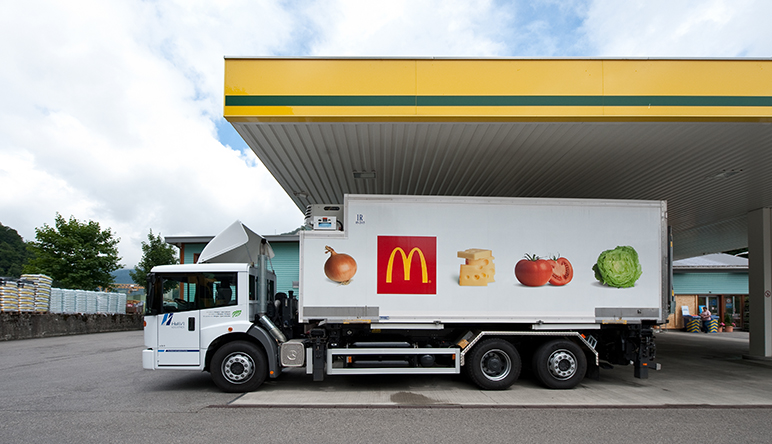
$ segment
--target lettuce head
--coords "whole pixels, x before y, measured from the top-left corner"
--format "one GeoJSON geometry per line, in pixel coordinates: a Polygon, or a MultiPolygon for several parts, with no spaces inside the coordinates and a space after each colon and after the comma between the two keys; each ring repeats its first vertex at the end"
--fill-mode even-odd
{"type": "Polygon", "coordinates": [[[614,249],[602,252],[593,268],[597,280],[606,285],[619,288],[627,288],[632,287],[642,274],[642,270],[636,250],[630,246],[619,246],[614,249]]]}

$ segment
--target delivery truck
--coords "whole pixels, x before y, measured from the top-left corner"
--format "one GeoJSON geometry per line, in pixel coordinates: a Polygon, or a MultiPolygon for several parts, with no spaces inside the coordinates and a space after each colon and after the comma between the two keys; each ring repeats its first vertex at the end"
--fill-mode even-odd
{"type": "Polygon", "coordinates": [[[333,375],[396,374],[465,374],[472,383],[485,390],[504,390],[516,382],[524,366],[546,388],[567,389],[613,365],[633,365],[635,377],[646,378],[650,368],[656,368],[653,328],[666,322],[671,303],[671,250],[665,201],[365,195],[346,195],[343,204],[311,205],[306,214],[308,229],[300,232],[299,294],[277,292],[271,261],[273,253],[267,240],[237,221],[208,243],[195,264],[157,266],[149,274],[142,361],[145,369],[186,369],[210,372],[216,385],[226,392],[254,391],[266,380],[294,368],[317,381],[333,375]]]}

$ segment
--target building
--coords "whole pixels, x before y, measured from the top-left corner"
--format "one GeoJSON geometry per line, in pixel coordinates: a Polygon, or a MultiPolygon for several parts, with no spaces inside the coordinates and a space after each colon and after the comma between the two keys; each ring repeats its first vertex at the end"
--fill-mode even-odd
{"type": "Polygon", "coordinates": [[[725,318],[725,314],[729,313],[738,328],[747,328],[748,317],[747,298],[749,292],[748,275],[748,259],[724,254],[712,254],[674,261],[673,266],[673,288],[675,295],[674,313],[668,318],[667,328],[684,329],[683,314],[697,315],[702,311],[702,307],[707,306],[711,313],[718,316],[722,322],[725,318]]]}
{"type": "MultiPolygon", "coordinates": [[[[299,235],[274,235],[265,237],[272,247],[276,256],[269,261],[268,267],[277,274],[277,291],[289,294],[291,290],[296,296],[298,292],[299,270],[299,235]]],[[[189,264],[196,263],[200,254],[206,245],[215,236],[167,236],[164,241],[179,248],[181,264],[189,264]]]]}

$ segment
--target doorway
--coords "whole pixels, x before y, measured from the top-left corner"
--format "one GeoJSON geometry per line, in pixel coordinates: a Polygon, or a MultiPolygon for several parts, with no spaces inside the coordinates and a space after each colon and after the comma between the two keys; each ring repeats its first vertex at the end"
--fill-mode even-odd
{"type": "Polygon", "coordinates": [[[718,295],[705,295],[698,297],[698,311],[697,315],[702,312],[704,307],[707,306],[710,313],[714,316],[720,316],[720,312],[719,307],[720,307],[718,295]]]}

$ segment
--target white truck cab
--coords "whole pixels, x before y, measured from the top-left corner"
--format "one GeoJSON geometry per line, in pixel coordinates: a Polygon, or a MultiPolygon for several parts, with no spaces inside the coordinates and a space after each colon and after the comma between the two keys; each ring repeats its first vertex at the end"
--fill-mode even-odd
{"type": "MultiPolygon", "coordinates": [[[[266,374],[276,378],[281,371],[274,361],[266,359],[265,351],[250,345],[257,342],[275,355],[278,348],[277,338],[283,339],[283,335],[265,315],[269,310],[266,297],[262,308],[258,295],[262,292],[275,302],[275,274],[266,269],[260,257],[267,258],[271,249],[260,238],[238,222],[230,227],[231,231],[244,233],[247,242],[251,237],[253,254],[246,250],[246,243],[237,238],[228,249],[209,244],[217,250],[214,255],[208,245],[197,264],[156,266],[148,276],[147,301],[144,332],[143,369],[193,369],[209,371],[212,365],[221,370],[212,372],[222,378],[218,383],[223,389],[232,391],[249,390],[243,384],[256,382],[251,376],[266,374]],[[242,345],[241,351],[227,353],[226,342],[242,345]],[[228,255],[243,262],[217,263],[216,259],[228,255]],[[234,257],[233,249],[243,248],[247,257],[234,257]],[[252,255],[259,262],[256,267],[251,260],[252,255]],[[262,247],[264,254],[259,254],[262,247]]],[[[269,311],[275,311],[276,306],[272,304],[269,311]]]]}

